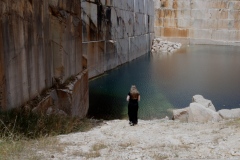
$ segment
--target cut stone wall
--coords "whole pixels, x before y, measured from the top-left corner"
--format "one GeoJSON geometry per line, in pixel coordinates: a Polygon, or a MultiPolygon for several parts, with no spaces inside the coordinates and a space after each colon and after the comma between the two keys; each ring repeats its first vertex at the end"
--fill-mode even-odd
{"type": "Polygon", "coordinates": [[[83,1],[75,0],[70,1],[64,0],[52,0],[46,1],[30,0],[19,0],[17,1],[0,1],[0,111],[6,110],[22,106],[26,108],[33,107],[32,111],[50,114],[57,113],[83,117],[87,114],[88,106],[88,79],[99,75],[122,64],[132,60],[150,51],[151,45],[151,41],[154,37],[154,0],[87,0],[83,1]],[[31,105],[38,100],[38,104],[31,105]]]}
{"type": "Polygon", "coordinates": [[[175,41],[187,44],[209,44],[232,45],[240,45],[240,0],[154,0],[155,5],[155,23],[154,21],[155,35],[156,37],[160,37],[168,40],[175,41]]]}
{"type": "Polygon", "coordinates": [[[154,37],[154,1],[152,0],[86,0],[82,2],[82,7],[83,39],[83,52],[84,56],[88,59],[87,63],[87,67],[89,70],[89,78],[97,76],[124,63],[128,62],[150,51],[151,45],[151,41],[154,37]]]}
{"type": "MultiPolygon", "coordinates": [[[[30,100],[41,94],[45,90],[57,84],[61,84],[65,82],[71,77],[80,74],[82,75],[80,79],[88,76],[87,72],[84,67],[82,52],[82,32],[81,9],[81,1],[77,0],[72,0],[71,3],[66,0],[49,0],[45,1],[33,0],[24,0],[10,1],[0,1],[0,110],[4,110],[18,107],[24,105],[30,100]]],[[[73,102],[74,105],[67,107],[74,108],[70,114],[78,114],[80,113],[75,111],[81,108],[87,108],[89,103],[84,100],[79,98],[78,102],[73,102]]],[[[84,84],[77,82],[73,92],[76,92],[76,96],[83,91],[86,93],[81,93],[81,97],[84,97],[89,92],[83,85],[88,86],[88,81],[84,84]]]]}

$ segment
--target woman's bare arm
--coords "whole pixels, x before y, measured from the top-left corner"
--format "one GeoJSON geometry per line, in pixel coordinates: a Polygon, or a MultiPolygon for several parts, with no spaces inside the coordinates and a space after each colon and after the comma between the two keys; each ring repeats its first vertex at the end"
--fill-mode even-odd
{"type": "Polygon", "coordinates": [[[128,102],[130,98],[129,94],[126,99],[128,102]]]}

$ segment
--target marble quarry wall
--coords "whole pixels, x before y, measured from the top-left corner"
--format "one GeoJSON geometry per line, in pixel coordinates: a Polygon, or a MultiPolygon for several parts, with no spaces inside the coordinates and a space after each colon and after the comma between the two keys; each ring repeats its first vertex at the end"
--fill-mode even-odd
{"type": "Polygon", "coordinates": [[[88,73],[84,65],[85,61],[82,52],[82,32],[81,9],[81,1],[77,0],[67,1],[69,0],[46,0],[42,1],[36,0],[1,0],[0,3],[0,110],[4,110],[14,108],[25,105],[28,105],[28,101],[35,98],[40,103],[35,110],[42,109],[47,110],[50,106],[55,110],[62,110],[71,115],[86,115],[88,107],[88,73]],[[49,92],[47,97],[41,99],[41,94],[53,86],[58,86],[49,92]],[[67,88],[61,88],[62,84],[70,81],[72,80],[71,86],[67,88]]]}
{"type": "Polygon", "coordinates": [[[155,36],[174,41],[187,44],[209,44],[232,45],[240,45],[240,0],[154,0],[155,5],[155,20],[154,24],[155,32],[155,36]]]}
{"type": "Polygon", "coordinates": [[[99,75],[122,64],[132,60],[150,51],[151,47],[151,41],[154,37],[154,0],[74,0],[70,1],[66,0],[50,0],[46,1],[30,0],[0,0],[0,111],[3,111],[21,106],[34,112],[43,112],[47,114],[65,114],[82,117],[86,116],[88,108],[88,79],[99,75]]]}
{"type": "Polygon", "coordinates": [[[154,0],[83,0],[82,3],[82,19],[83,27],[82,25],[83,35],[82,39],[83,41],[83,51],[84,59],[86,59],[87,63],[86,65],[89,71],[89,78],[97,76],[122,64],[130,61],[150,51],[151,45],[151,41],[154,37],[154,0]]]}

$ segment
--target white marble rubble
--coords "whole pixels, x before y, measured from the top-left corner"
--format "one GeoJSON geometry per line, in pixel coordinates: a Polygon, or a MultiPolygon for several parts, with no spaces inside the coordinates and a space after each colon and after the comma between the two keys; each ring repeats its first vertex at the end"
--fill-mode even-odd
{"type": "Polygon", "coordinates": [[[213,122],[217,122],[222,120],[223,119],[236,119],[240,118],[240,108],[233,109],[229,110],[228,109],[224,109],[217,111],[211,101],[206,99],[201,95],[194,95],[192,99],[193,101],[189,106],[182,109],[179,109],[173,110],[173,118],[174,120],[178,120],[182,122],[198,122],[205,123],[209,121],[213,122]]]}
{"type": "Polygon", "coordinates": [[[194,95],[192,99],[192,102],[195,102],[200,104],[206,107],[207,108],[214,110],[212,111],[216,111],[216,110],[211,100],[206,99],[201,95],[194,95]]]}
{"type": "Polygon", "coordinates": [[[153,43],[151,51],[153,53],[171,53],[181,48],[182,44],[181,43],[177,43],[164,40],[160,38],[155,38],[153,41],[153,43]]]}
{"type": "Polygon", "coordinates": [[[237,109],[223,109],[218,111],[218,112],[222,118],[223,117],[225,119],[235,119],[240,118],[240,108],[235,108],[237,109]]]}

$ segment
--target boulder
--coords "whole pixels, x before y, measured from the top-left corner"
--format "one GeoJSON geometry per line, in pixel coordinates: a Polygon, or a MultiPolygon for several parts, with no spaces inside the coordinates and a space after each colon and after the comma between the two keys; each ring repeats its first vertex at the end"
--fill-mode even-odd
{"type": "Polygon", "coordinates": [[[235,108],[237,109],[223,109],[218,111],[219,115],[224,119],[235,119],[240,118],[240,108],[235,108]]]}
{"type": "Polygon", "coordinates": [[[188,122],[188,113],[189,107],[185,107],[187,108],[173,110],[173,118],[171,119],[175,120],[178,120],[182,122],[188,122]]]}
{"type": "Polygon", "coordinates": [[[222,120],[222,119],[218,113],[209,108],[207,108],[201,104],[197,103],[191,103],[188,110],[188,122],[202,122],[202,123],[210,121],[215,122],[222,120]]]}
{"type": "Polygon", "coordinates": [[[188,107],[181,109],[173,110],[173,119],[175,120],[179,120],[183,122],[203,122],[214,121],[212,122],[220,121],[222,118],[216,110],[211,100],[206,99],[201,95],[194,95],[192,99],[192,101],[194,102],[190,103],[189,107],[188,107]]]}
{"type": "Polygon", "coordinates": [[[182,122],[199,122],[204,123],[209,121],[216,122],[222,120],[221,116],[216,112],[209,108],[207,108],[201,104],[197,103],[193,102],[195,103],[190,103],[190,106],[182,109],[173,110],[173,120],[178,120],[182,122]]]}
{"type": "Polygon", "coordinates": [[[200,104],[201,104],[207,108],[212,109],[210,110],[216,111],[215,107],[214,106],[211,101],[211,100],[206,99],[201,95],[194,95],[192,99],[192,103],[193,102],[200,104]]]}
{"type": "Polygon", "coordinates": [[[200,122],[204,123],[210,121],[215,122],[219,121],[223,119],[235,119],[240,118],[240,108],[232,109],[223,109],[216,112],[216,110],[214,106],[211,101],[206,99],[201,95],[194,95],[192,99],[193,102],[187,107],[186,108],[173,110],[173,120],[179,120],[182,122],[200,122]]]}

